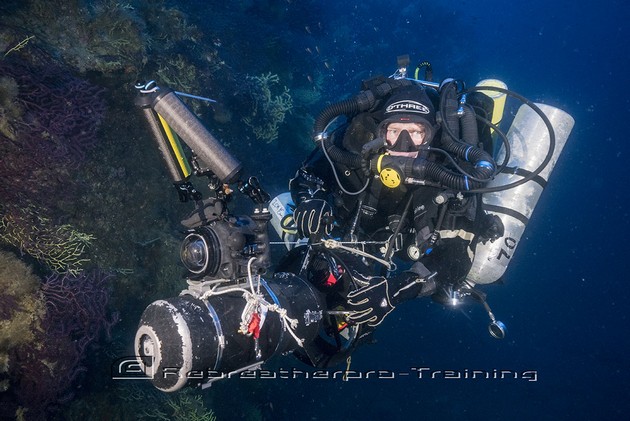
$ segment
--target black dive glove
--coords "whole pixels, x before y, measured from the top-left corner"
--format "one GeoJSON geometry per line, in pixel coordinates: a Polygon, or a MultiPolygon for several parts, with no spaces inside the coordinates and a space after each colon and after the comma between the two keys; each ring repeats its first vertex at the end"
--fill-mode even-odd
{"type": "Polygon", "coordinates": [[[369,284],[349,293],[347,297],[348,308],[351,312],[348,317],[349,320],[354,322],[359,325],[365,323],[372,328],[378,326],[391,311],[395,308],[391,301],[391,295],[387,278],[379,276],[374,276],[369,280],[369,284]]]}
{"type": "Polygon", "coordinates": [[[315,236],[329,235],[332,231],[333,223],[332,207],[325,201],[321,199],[310,199],[304,201],[298,205],[293,214],[293,218],[296,224],[297,231],[300,238],[315,236]]]}
{"type": "Polygon", "coordinates": [[[437,289],[433,279],[434,275],[418,261],[407,271],[391,279],[380,276],[367,277],[354,273],[355,277],[361,278],[367,285],[349,293],[347,299],[349,314],[348,319],[359,325],[366,323],[369,327],[377,327],[391,311],[400,303],[417,297],[430,295],[437,289]]]}

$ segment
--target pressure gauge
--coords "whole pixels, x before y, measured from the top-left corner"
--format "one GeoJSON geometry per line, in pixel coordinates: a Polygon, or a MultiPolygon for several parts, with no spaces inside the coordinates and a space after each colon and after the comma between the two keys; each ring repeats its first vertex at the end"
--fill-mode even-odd
{"type": "Polygon", "coordinates": [[[421,254],[420,250],[418,246],[414,244],[411,244],[407,249],[407,253],[409,257],[410,258],[415,261],[419,260],[421,256],[421,254]]]}

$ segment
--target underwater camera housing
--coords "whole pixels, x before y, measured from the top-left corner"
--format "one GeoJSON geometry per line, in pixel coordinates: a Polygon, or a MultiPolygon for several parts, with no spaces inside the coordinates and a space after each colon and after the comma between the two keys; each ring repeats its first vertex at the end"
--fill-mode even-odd
{"type": "Polygon", "coordinates": [[[227,213],[223,199],[211,198],[182,223],[189,228],[180,248],[180,257],[187,270],[188,288],[182,291],[179,296],[153,302],[143,311],[135,339],[135,350],[140,366],[158,389],[169,392],[177,390],[187,384],[210,383],[234,373],[257,368],[266,360],[277,354],[291,351],[305,342],[310,342],[317,334],[323,309],[322,300],[314,288],[298,276],[287,273],[277,274],[268,281],[261,277],[269,265],[269,241],[266,227],[271,217],[267,209],[257,207],[252,216],[235,216],[227,213]]]}
{"type": "Polygon", "coordinates": [[[246,370],[254,370],[271,357],[288,352],[313,341],[319,332],[325,301],[310,283],[291,273],[277,273],[268,281],[261,277],[269,265],[269,240],[267,234],[267,224],[271,216],[265,208],[259,208],[250,216],[233,216],[224,211],[218,215],[213,212],[218,208],[225,210],[223,201],[215,198],[204,202],[205,206],[182,223],[190,227],[180,247],[181,259],[187,270],[187,287],[176,297],[159,300],[150,304],[143,312],[135,338],[134,346],[139,365],[157,389],[167,392],[175,391],[189,384],[210,384],[215,381],[246,370]]]}
{"type": "Polygon", "coordinates": [[[260,274],[264,273],[269,265],[269,242],[267,231],[268,213],[258,212],[252,216],[216,215],[212,213],[217,206],[218,198],[207,201],[204,208],[194,213],[192,217],[182,222],[189,229],[180,247],[180,258],[189,273],[189,278],[197,280],[207,278],[218,280],[233,280],[247,276],[248,269],[254,273],[260,274]],[[194,222],[190,222],[198,218],[200,212],[205,214],[203,218],[194,222]]]}
{"type": "Polygon", "coordinates": [[[182,223],[187,230],[180,248],[180,257],[187,271],[187,287],[176,297],[158,300],[148,305],[141,317],[134,341],[134,349],[139,367],[157,388],[166,392],[176,391],[188,384],[208,384],[232,374],[254,369],[273,356],[300,348],[313,349],[311,344],[318,334],[325,307],[325,300],[309,282],[292,273],[277,273],[267,280],[261,277],[270,266],[268,227],[271,215],[267,207],[270,198],[254,177],[241,178],[241,165],[205,128],[173,91],[160,89],[154,82],[136,84],[140,94],[136,102],[142,111],[182,202],[195,201],[196,209],[182,223]],[[229,183],[237,183],[239,192],[249,197],[256,204],[251,215],[232,215],[226,207],[233,191],[227,187],[229,183]],[[204,200],[188,180],[192,174],[208,176],[215,196],[204,200]],[[190,164],[185,157],[179,136],[195,152],[190,164]],[[208,167],[202,171],[197,159],[208,167]]]}

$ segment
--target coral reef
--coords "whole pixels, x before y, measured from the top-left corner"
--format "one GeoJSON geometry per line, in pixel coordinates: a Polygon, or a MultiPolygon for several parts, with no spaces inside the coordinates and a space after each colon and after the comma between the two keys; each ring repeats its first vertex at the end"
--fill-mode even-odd
{"type": "Polygon", "coordinates": [[[196,67],[191,63],[181,54],[177,54],[175,57],[166,59],[164,63],[161,63],[159,68],[156,72],[162,82],[164,82],[167,86],[188,92],[192,92],[196,86],[196,80],[198,79],[196,67]]]}
{"type": "Polygon", "coordinates": [[[293,101],[288,88],[283,86],[280,93],[275,94],[275,86],[280,83],[279,75],[270,73],[262,74],[258,76],[246,76],[250,90],[250,94],[254,102],[251,114],[242,118],[242,121],[251,128],[257,139],[270,143],[277,139],[279,127],[284,120],[287,113],[291,113],[293,106],[293,101]]]}
{"type": "Polygon", "coordinates": [[[0,311],[0,355],[6,355],[11,348],[33,341],[35,331],[40,329],[40,319],[45,315],[45,308],[43,298],[39,288],[39,280],[32,272],[30,268],[11,253],[0,251],[0,303],[2,307],[0,311]]]}
{"type": "Polygon", "coordinates": [[[26,414],[29,419],[40,419],[57,410],[59,406],[70,402],[74,397],[75,393],[73,388],[80,382],[87,369],[84,364],[90,346],[98,340],[104,331],[108,336],[113,324],[117,323],[117,315],[109,316],[107,306],[109,299],[109,283],[110,277],[99,272],[84,273],[78,276],[62,275],[54,275],[47,277],[41,288],[46,306],[46,314],[40,321],[41,328],[33,332],[34,339],[10,350],[10,368],[9,373],[11,388],[17,401],[22,408],[27,408],[26,414]]]}
{"type": "Polygon", "coordinates": [[[77,344],[78,349],[82,354],[88,345],[96,339],[103,328],[109,337],[111,326],[117,322],[117,316],[109,320],[107,313],[107,306],[109,299],[109,283],[111,276],[96,271],[94,272],[84,272],[76,276],[55,274],[47,277],[42,286],[47,308],[47,316],[45,322],[47,332],[58,336],[63,335],[72,337],[77,344]]]}
{"type": "MultiPolygon", "coordinates": [[[[0,173],[2,177],[13,176],[15,181],[30,180],[34,177],[55,170],[60,164],[67,164],[71,162],[76,166],[78,160],[84,159],[86,150],[96,143],[96,134],[106,106],[101,98],[102,89],[75,77],[65,68],[49,58],[43,59],[43,55],[37,58],[43,63],[35,64],[15,54],[0,61],[0,71],[3,76],[0,82],[0,102],[3,106],[0,115],[1,138],[0,145],[2,153],[14,155],[16,159],[11,165],[4,163],[0,173]]],[[[11,193],[5,189],[1,193],[6,194],[11,193]]],[[[27,185],[32,189],[36,186],[27,185]]]]}
{"type": "Polygon", "coordinates": [[[167,420],[188,421],[216,421],[216,417],[212,410],[206,410],[201,396],[197,394],[188,394],[182,393],[175,397],[168,399],[167,404],[173,412],[163,419],[167,420]]]}
{"type": "Polygon", "coordinates": [[[140,385],[139,384],[121,384],[117,389],[117,397],[120,402],[119,406],[127,406],[135,415],[135,419],[144,420],[211,421],[216,421],[216,417],[213,410],[208,409],[200,392],[190,389],[185,389],[174,394],[164,394],[158,391],[150,385],[146,384],[140,385]]]}
{"type": "MultiPolygon", "coordinates": [[[[119,2],[115,0],[99,0],[92,2],[54,0],[46,2],[34,1],[25,1],[5,12],[4,21],[14,27],[30,28],[27,37],[32,37],[45,43],[47,49],[57,52],[66,64],[82,73],[96,71],[105,74],[122,74],[134,79],[147,66],[150,60],[155,60],[161,77],[169,83],[178,80],[184,82],[182,86],[172,85],[180,89],[189,89],[195,78],[177,74],[184,68],[193,69],[200,63],[192,63],[184,53],[195,47],[202,37],[202,32],[189,22],[186,16],[178,9],[166,6],[163,0],[149,2],[139,1],[119,2]],[[150,52],[160,52],[151,57],[150,52]]],[[[209,64],[214,66],[221,61],[215,60],[216,51],[211,50],[203,53],[209,64]]],[[[3,43],[0,33],[0,47],[10,48],[8,42],[3,43]]],[[[11,44],[18,45],[18,37],[12,37],[11,44]]],[[[199,88],[195,81],[194,88],[199,88]]]]}
{"type": "MultiPolygon", "coordinates": [[[[41,330],[41,319],[45,316],[46,310],[44,299],[39,286],[39,280],[32,272],[30,268],[11,253],[0,251],[0,392],[7,392],[12,393],[10,379],[11,371],[16,369],[17,363],[10,356],[16,349],[33,344],[36,339],[36,333],[41,330]]],[[[6,409],[4,401],[0,413],[0,418],[7,418],[13,415],[18,405],[6,409]]]]}
{"type": "Polygon", "coordinates": [[[81,271],[85,263],[91,261],[86,257],[86,248],[90,246],[94,236],[80,232],[68,224],[56,226],[47,218],[42,215],[33,205],[22,208],[13,208],[4,215],[0,214],[0,240],[39,260],[54,272],[61,273],[66,272],[76,275],[81,271]]]}
{"type": "Polygon", "coordinates": [[[43,201],[55,177],[69,177],[67,165],[73,168],[85,160],[85,153],[97,142],[97,132],[105,111],[105,104],[102,98],[103,89],[73,76],[68,70],[48,56],[33,48],[38,64],[21,55],[14,53],[0,61],[0,103],[2,107],[0,114],[0,152],[5,156],[13,157],[12,162],[3,162],[0,167],[0,178],[7,182],[1,187],[0,193],[14,199],[16,195],[27,195],[43,201]],[[16,184],[22,188],[16,189],[16,184]]]}
{"type": "Polygon", "coordinates": [[[22,54],[22,49],[15,51],[0,61],[0,131],[0,154],[4,157],[0,164],[0,224],[0,243],[9,244],[41,261],[56,272],[70,271],[77,274],[85,260],[82,253],[93,236],[81,233],[69,225],[52,222],[60,213],[58,209],[63,202],[72,200],[77,191],[73,173],[86,159],[86,153],[97,141],[97,131],[105,111],[105,104],[101,97],[103,89],[75,77],[45,54],[30,45],[26,48],[36,55],[30,63],[22,54]]]}
{"type": "Polygon", "coordinates": [[[15,9],[8,20],[17,25],[30,28],[35,37],[46,41],[51,47],[60,52],[65,62],[82,72],[93,70],[108,72],[135,72],[143,66],[147,59],[147,49],[146,34],[143,20],[139,18],[134,7],[129,3],[123,3],[112,0],[97,1],[84,8],[79,0],[68,1],[53,0],[48,2],[26,1],[15,9]]]}
{"type": "Polygon", "coordinates": [[[4,399],[0,418],[15,416],[19,411],[25,419],[43,419],[74,397],[73,387],[77,385],[87,370],[84,363],[91,345],[98,341],[104,331],[108,336],[112,326],[117,320],[117,316],[109,314],[108,310],[110,277],[99,272],[83,273],[77,276],[63,275],[50,275],[42,284],[27,266],[11,253],[0,252],[0,302],[3,306],[0,321],[0,390],[7,393],[10,399],[4,399]]]}
{"type": "MultiPolygon", "coordinates": [[[[149,301],[180,292],[182,271],[177,258],[179,243],[179,217],[190,209],[178,203],[148,132],[139,122],[133,100],[135,80],[155,78],[163,86],[219,100],[213,105],[185,100],[202,120],[212,117],[219,140],[246,139],[233,147],[245,149],[274,141],[296,126],[285,118],[293,111],[307,126],[304,107],[319,100],[318,93],[295,68],[305,59],[293,53],[289,64],[285,56],[293,41],[274,21],[292,21],[288,12],[296,3],[244,2],[176,3],[161,1],[6,0],[0,3],[0,228],[0,246],[22,255],[10,255],[10,262],[29,261],[37,274],[49,274],[43,281],[30,272],[12,277],[24,284],[22,292],[0,289],[0,391],[7,391],[1,396],[0,418],[41,419],[49,418],[84,419],[214,419],[210,397],[191,394],[164,395],[159,393],[120,410],[115,392],[126,385],[95,374],[93,370],[108,369],[111,361],[129,351],[125,347],[114,355],[110,345],[101,340],[114,321],[106,306],[123,311],[128,323],[116,329],[116,339],[127,346],[138,314],[149,301]],[[87,263],[117,273],[115,284],[101,272],[84,272],[87,263]],[[247,31],[232,30],[242,25],[247,31]],[[86,382],[88,376],[99,381],[86,382]]],[[[282,151],[260,148],[260,154],[247,154],[249,168],[255,171],[268,154],[281,161],[292,154],[295,142],[282,151]]],[[[265,168],[269,175],[278,168],[265,168]]],[[[5,265],[0,256],[0,273],[5,265]]]]}

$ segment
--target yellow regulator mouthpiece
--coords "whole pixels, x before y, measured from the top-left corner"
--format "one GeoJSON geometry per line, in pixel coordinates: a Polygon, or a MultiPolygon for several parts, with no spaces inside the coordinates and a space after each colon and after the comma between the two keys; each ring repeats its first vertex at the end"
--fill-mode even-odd
{"type": "Polygon", "coordinates": [[[393,168],[384,168],[379,174],[380,179],[385,186],[391,188],[395,188],[400,185],[402,180],[399,172],[393,168]]]}

